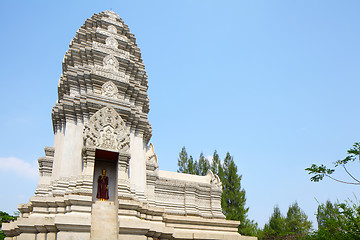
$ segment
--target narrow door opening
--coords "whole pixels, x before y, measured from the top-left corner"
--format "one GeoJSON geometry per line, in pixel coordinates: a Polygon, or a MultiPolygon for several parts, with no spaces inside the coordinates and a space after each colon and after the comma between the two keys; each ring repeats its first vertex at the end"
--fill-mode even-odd
{"type": "Polygon", "coordinates": [[[93,191],[92,200],[93,202],[98,201],[110,201],[114,202],[117,197],[117,180],[118,176],[117,172],[118,160],[118,153],[104,150],[97,149],[95,155],[95,160],[93,184],[93,191]]]}

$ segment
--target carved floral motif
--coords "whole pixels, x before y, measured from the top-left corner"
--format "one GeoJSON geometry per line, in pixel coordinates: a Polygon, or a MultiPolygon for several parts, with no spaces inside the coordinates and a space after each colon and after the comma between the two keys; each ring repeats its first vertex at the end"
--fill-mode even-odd
{"type": "Polygon", "coordinates": [[[108,55],[104,58],[103,62],[104,66],[104,68],[109,69],[116,71],[118,71],[119,63],[117,59],[112,55],[110,55],[112,54],[108,55]]]}
{"type": "Polygon", "coordinates": [[[111,25],[108,26],[108,31],[112,33],[117,33],[117,28],[115,26],[111,25]]]}
{"type": "Polygon", "coordinates": [[[104,83],[102,87],[102,95],[109,97],[116,98],[118,98],[118,89],[116,85],[111,81],[107,81],[109,82],[104,83]]]}
{"type": "Polygon", "coordinates": [[[128,152],[129,148],[130,141],[129,134],[127,130],[124,122],[120,116],[113,108],[109,107],[104,107],[98,111],[91,117],[89,123],[85,124],[84,131],[84,145],[88,147],[94,147],[109,150],[123,152],[128,152]]]}
{"type": "Polygon", "coordinates": [[[105,41],[107,46],[109,46],[113,48],[118,48],[118,44],[117,40],[113,37],[107,37],[105,41]]]}

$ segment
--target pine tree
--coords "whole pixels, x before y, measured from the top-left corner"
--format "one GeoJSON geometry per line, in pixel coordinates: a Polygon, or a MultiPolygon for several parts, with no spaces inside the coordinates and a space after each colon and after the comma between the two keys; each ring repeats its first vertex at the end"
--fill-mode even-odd
{"type": "Polygon", "coordinates": [[[288,237],[288,238],[293,239],[300,239],[308,235],[312,227],[312,223],[308,219],[307,215],[300,209],[297,202],[296,202],[289,206],[289,207],[285,221],[286,223],[286,229],[288,237]]]}
{"type": "Polygon", "coordinates": [[[188,167],[186,172],[185,170],[185,173],[192,174],[196,174],[197,165],[198,165],[196,161],[194,162],[193,158],[190,154],[190,156],[188,160],[188,167]]]}
{"type": "Polygon", "coordinates": [[[188,169],[188,161],[189,161],[185,146],[184,146],[179,154],[178,163],[178,168],[177,172],[182,173],[187,173],[188,169]]]}
{"type": "Polygon", "coordinates": [[[270,218],[268,223],[264,226],[262,239],[265,240],[285,239],[286,234],[286,230],[285,219],[280,210],[278,206],[274,206],[274,211],[270,218]]]}
{"type": "Polygon", "coordinates": [[[247,213],[249,209],[245,207],[246,199],[245,194],[245,190],[241,188],[241,180],[242,176],[237,174],[237,167],[234,162],[232,157],[228,151],[224,160],[223,169],[224,174],[222,180],[223,189],[222,200],[222,208],[226,219],[232,220],[236,220],[240,221],[239,232],[245,227],[245,220],[247,217],[247,213]]]}
{"type": "Polygon", "coordinates": [[[219,156],[216,150],[215,150],[213,154],[213,157],[212,162],[210,166],[210,170],[215,174],[218,175],[221,181],[222,182],[223,182],[224,174],[223,164],[222,164],[219,156]]]}
{"type": "Polygon", "coordinates": [[[199,159],[198,162],[198,170],[197,175],[205,176],[208,170],[209,168],[210,170],[210,164],[208,160],[204,157],[203,153],[200,153],[199,159]]]}
{"type": "Polygon", "coordinates": [[[304,239],[309,233],[312,227],[312,223],[308,219],[307,215],[300,209],[297,202],[296,202],[289,206],[286,217],[282,215],[278,206],[277,205],[274,207],[274,211],[267,224],[266,223],[262,232],[262,240],[297,240],[304,239]]]}

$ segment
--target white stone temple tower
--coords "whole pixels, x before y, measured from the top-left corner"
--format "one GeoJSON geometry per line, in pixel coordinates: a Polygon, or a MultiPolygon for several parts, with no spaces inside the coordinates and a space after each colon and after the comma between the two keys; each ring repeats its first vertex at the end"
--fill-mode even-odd
{"type": "Polygon", "coordinates": [[[52,110],[52,118],[55,138],[53,147],[45,147],[45,157],[38,158],[40,177],[35,194],[28,203],[19,205],[20,217],[15,221],[3,225],[3,230],[7,236],[6,240],[49,240],[146,239],[254,239],[250,237],[241,236],[236,232],[239,222],[225,220],[221,207],[221,183],[218,177],[209,171],[206,176],[199,176],[176,173],[159,170],[153,146],[149,143],[152,133],[151,125],[148,120],[149,102],[147,93],[148,81],[141,55],[134,36],[118,15],[111,11],[107,11],[94,15],[85,21],[72,40],[63,60],[63,72],[58,83],[58,100],[52,110]],[[108,198],[103,201],[98,197],[100,186],[99,179],[107,178],[106,189],[108,198]]]}

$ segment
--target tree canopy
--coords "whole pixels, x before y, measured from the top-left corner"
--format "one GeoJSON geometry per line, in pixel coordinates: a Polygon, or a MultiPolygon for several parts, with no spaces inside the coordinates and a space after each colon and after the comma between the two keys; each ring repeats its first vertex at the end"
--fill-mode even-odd
{"type": "Polygon", "coordinates": [[[2,229],[2,223],[6,223],[16,219],[17,217],[16,215],[14,216],[8,214],[8,213],[1,211],[0,212],[0,240],[6,239],[4,238],[6,237],[4,233],[1,229],[2,229]]]}
{"type": "Polygon", "coordinates": [[[318,230],[309,235],[307,239],[312,240],[360,240],[360,207],[359,202],[354,202],[349,200],[343,203],[336,203],[334,204],[328,201],[324,204],[320,204],[317,211],[318,230]]]}
{"type": "Polygon", "coordinates": [[[308,219],[307,215],[301,210],[297,202],[295,202],[289,206],[286,217],[282,215],[278,206],[277,205],[274,207],[274,211],[270,218],[268,223],[264,227],[262,234],[261,239],[266,240],[287,240],[291,239],[293,240],[298,239],[302,239],[307,236],[310,232],[312,228],[312,223],[308,219]]]}

